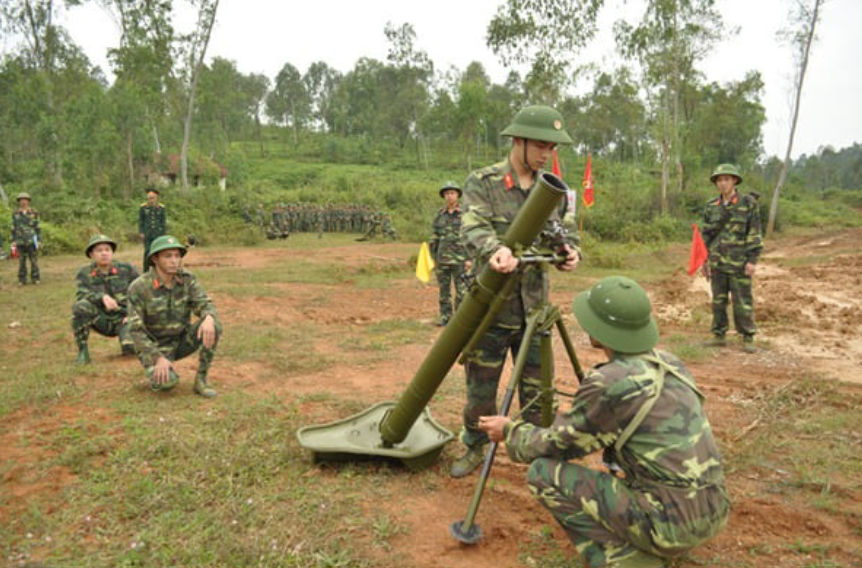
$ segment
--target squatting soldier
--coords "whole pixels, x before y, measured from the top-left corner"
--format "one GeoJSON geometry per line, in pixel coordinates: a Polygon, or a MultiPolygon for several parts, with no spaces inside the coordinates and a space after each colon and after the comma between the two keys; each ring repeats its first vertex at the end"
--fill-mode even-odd
{"type": "MultiPolygon", "coordinates": [[[[573,144],[572,140],[563,127],[563,117],[554,109],[544,106],[530,106],[521,110],[502,134],[513,138],[508,160],[471,173],[463,186],[463,206],[461,238],[478,274],[487,264],[492,270],[506,274],[514,272],[518,266],[518,260],[511,249],[503,245],[501,240],[531,191],[539,182],[545,165],[550,160],[556,144],[573,144]]],[[[450,473],[454,478],[467,475],[482,463],[488,437],[478,426],[479,416],[496,414],[496,397],[499,381],[508,350],[515,354],[522,348],[529,350],[519,386],[519,402],[523,410],[531,400],[541,397],[541,375],[540,334],[535,334],[529,345],[521,345],[527,314],[543,300],[550,284],[547,271],[536,265],[525,267],[511,296],[503,305],[496,319],[466,360],[467,401],[464,407],[461,439],[468,451],[452,464],[450,473]]],[[[576,234],[551,230],[563,222],[555,209],[538,241],[539,245],[563,255],[566,261],[556,267],[564,271],[574,270],[580,258],[576,234]]],[[[527,419],[537,424],[541,418],[540,404],[534,404],[524,411],[527,419]]]]}
{"type": "Polygon", "coordinates": [[[575,547],[586,567],[662,568],[665,559],[681,555],[716,535],[726,524],[729,508],[720,454],[703,406],[704,397],[684,364],[672,354],[654,349],[659,335],[647,295],[637,283],[625,277],[608,277],[574,299],[573,312],[594,347],[604,351],[609,361],[596,367],[582,382],[568,412],[558,415],[550,428],[540,428],[529,423],[500,416],[481,416],[480,425],[493,441],[505,441],[511,460],[529,464],[528,483],[532,493],[553,515],[575,547]],[[619,476],[567,461],[581,457],[603,449],[605,461],[625,475],[619,476]]]}
{"type": "Polygon", "coordinates": [[[711,346],[722,346],[726,344],[725,335],[729,327],[727,311],[728,299],[732,298],[734,322],[737,331],[742,337],[745,352],[755,353],[754,335],[757,331],[754,320],[754,304],[752,290],[752,282],[759,256],[763,248],[760,211],[757,198],[749,194],[741,194],[737,189],[743,180],[737,167],[731,164],[720,164],[709,178],[721,194],[706,204],[702,214],[703,221],[702,234],[709,253],[708,265],[704,270],[711,283],[713,320],[712,330],[713,338],[706,343],[711,346]]]}
{"type": "Polygon", "coordinates": [[[149,188],[147,191],[147,198],[146,202],[141,204],[139,210],[138,231],[144,246],[143,257],[143,270],[145,273],[148,269],[148,261],[150,248],[153,241],[166,233],[166,214],[164,206],[159,201],[160,194],[157,188],[149,188]]]}
{"type": "Polygon", "coordinates": [[[77,286],[76,301],[72,307],[72,326],[78,349],[77,365],[89,363],[88,338],[91,329],[106,337],[119,337],[122,355],[134,355],[134,345],[130,332],[128,318],[128,294],[129,286],[139,275],[136,269],[129,263],[117,261],[113,258],[118,244],[105,234],[91,236],[84,253],[92,261],[79,270],[76,277],[77,286]]]}
{"type": "Polygon", "coordinates": [[[12,213],[12,224],[11,243],[19,257],[19,266],[18,277],[19,285],[25,285],[27,281],[27,260],[30,264],[30,281],[34,284],[40,284],[40,273],[38,263],[38,252],[42,245],[41,232],[38,211],[30,207],[31,197],[28,193],[20,193],[17,197],[18,209],[12,213]]]}
{"type": "Polygon", "coordinates": [[[133,282],[129,290],[130,326],[136,352],[145,370],[152,389],[156,391],[169,391],[177,385],[179,378],[172,364],[200,349],[198,370],[194,382],[194,392],[208,399],[217,395],[216,391],[207,385],[207,376],[222,329],[217,317],[216,308],[195,276],[182,268],[182,259],[187,250],[175,237],[166,235],[157,239],[152,243],[149,260],[151,269],[133,282]],[[191,324],[192,313],[200,319],[195,324],[191,324]]]}
{"type": "Polygon", "coordinates": [[[466,292],[465,273],[470,268],[460,236],[461,224],[461,209],[459,202],[463,190],[453,181],[448,181],[439,190],[439,196],[445,200],[445,204],[436,214],[432,224],[432,234],[429,244],[430,251],[434,259],[439,287],[439,304],[440,316],[439,325],[446,326],[453,312],[451,289],[453,284],[456,290],[455,301],[456,310],[466,292]]]}

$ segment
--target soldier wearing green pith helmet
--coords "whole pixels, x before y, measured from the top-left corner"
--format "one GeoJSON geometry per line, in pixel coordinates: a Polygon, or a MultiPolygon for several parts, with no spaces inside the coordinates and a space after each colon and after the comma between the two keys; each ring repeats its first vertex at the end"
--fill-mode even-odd
{"type": "Polygon", "coordinates": [[[459,202],[462,192],[461,187],[452,181],[447,181],[439,190],[439,196],[445,200],[445,205],[437,211],[432,224],[432,235],[429,241],[430,252],[434,260],[439,289],[439,306],[440,316],[439,325],[445,326],[452,317],[453,309],[451,289],[454,286],[456,292],[454,306],[456,310],[466,292],[465,273],[471,268],[460,235],[462,220],[459,202]]]}
{"type": "MultiPolygon", "coordinates": [[[[494,271],[509,275],[518,269],[518,260],[511,249],[502,243],[502,238],[530,193],[537,185],[557,145],[574,143],[565,130],[562,114],[547,106],[530,106],[521,110],[502,134],[513,138],[508,160],[470,173],[463,187],[463,207],[461,237],[468,256],[475,264],[474,271],[479,274],[488,266],[494,271]]],[[[524,269],[512,294],[503,304],[495,320],[471,353],[467,354],[465,363],[467,398],[463,411],[463,426],[460,438],[467,452],[452,464],[450,474],[454,477],[465,477],[482,463],[488,438],[476,423],[480,415],[495,414],[497,389],[507,353],[517,354],[521,348],[529,350],[518,389],[520,406],[529,420],[539,423],[541,404],[528,404],[545,396],[541,390],[540,334],[535,334],[529,345],[522,345],[528,312],[546,299],[549,283],[548,271],[534,264],[524,269]]],[[[577,231],[566,231],[558,211],[553,211],[535,245],[561,254],[566,260],[556,268],[565,272],[574,270],[580,259],[577,231]]]]}
{"type": "Polygon", "coordinates": [[[763,246],[759,205],[755,194],[743,194],[737,189],[743,180],[738,168],[732,164],[721,164],[712,173],[710,180],[719,192],[718,196],[707,203],[702,214],[702,235],[709,254],[708,265],[704,267],[704,273],[711,281],[713,318],[712,327],[713,338],[706,343],[710,346],[720,347],[725,345],[725,335],[729,327],[727,311],[728,302],[732,299],[734,322],[737,332],[742,336],[744,350],[749,353],[756,352],[754,337],[757,331],[754,319],[754,303],[752,291],[752,281],[763,246]]]}
{"type": "Polygon", "coordinates": [[[149,259],[150,270],[132,283],[129,292],[131,334],[138,357],[145,369],[151,388],[156,391],[172,390],[178,383],[179,378],[173,367],[174,362],[200,350],[198,370],[194,382],[194,392],[206,398],[216,397],[216,391],[208,386],[208,374],[222,330],[215,307],[196,277],[182,268],[182,261],[187,249],[173,236],[165,235],[152,242],[149,259]],[[192,316],[200,318],[192,324],[192,316]]]}
{"type": "Polygon", "coordinates": [[[704,397],[684,364],[672,354],[655,349],[659,334],[646,293],[637,283],[623,276],[607,277],[574,299],[573,312],[595,348],[603,350],[608,359],[585,376],[568,412],[558,415],[550,428],[540,428],[529,423],[500,416],[481,416],[480,427],[496,442],[505,441],[510,459],[529,464],[528,483],[532,493],[552,514],[575,546],[585,567],[662,568],[668,559],[679,556],[715,536],[726,525],[730,503],[724,484],[722,460],[703,406],[704,397]],[[610,473],[568,461],[602,450],[610,473]]]}
{"type": "Polygon", "coordinates": [[[119,338],[123,355],[134,355],[134,346],[130,332],[128,318],[128,291],[131,284],[139,275],[137,271],[131,264],[114,260],[114,253],[117,247],[116,242],[107,235],[99,234],[90,238],[84,253],[92,261],[79,270],[76,277],[77,286],[76,301],[72,308],[72,326],[78,349],[77,364],[85,364],[90,362],[88,340],[91,329],[104,336],[119,338]]]}

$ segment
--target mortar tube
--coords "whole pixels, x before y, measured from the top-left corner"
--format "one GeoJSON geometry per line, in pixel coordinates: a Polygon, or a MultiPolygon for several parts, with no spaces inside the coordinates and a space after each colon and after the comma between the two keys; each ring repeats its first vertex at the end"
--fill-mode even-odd
{"type": "MultiPolygon", "coordinates": [[[[468,343],[482,320],[495,296],[500,292],[508,279],[517,275],[500,273],[486,266],[425,358],[401,397],[380,425],[381,438],[384,446],[390,447],[403,441],[409,433],[411,428],[454,364],[462,350],[468,343]]],[[[531,246],[562,197],[566,195],[568,188],[562,180],[553,174],[545,172],[529,195],[500,242],[514,251],[531,246]]]]}

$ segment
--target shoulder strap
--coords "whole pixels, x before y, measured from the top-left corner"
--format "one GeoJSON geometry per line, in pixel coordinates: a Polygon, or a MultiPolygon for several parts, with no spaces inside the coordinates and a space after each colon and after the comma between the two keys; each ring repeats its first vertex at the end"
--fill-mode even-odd
{"type": "Polygon", "coordinates": [[[665,375],[669,373],[693,390],[701,401],[704,397],[692,380],[681,373],[661,358],[655,350],[651,350],[648,354],[641,357],[646,361],[656,364],[659,371],[656,376],[656,387],[654,392],[642,405],[636,414],[623,431],[614,444],[614,449],[617,461],[622,463],[622,448],[650,412],[658,399],[664,387],[665,375]]]}

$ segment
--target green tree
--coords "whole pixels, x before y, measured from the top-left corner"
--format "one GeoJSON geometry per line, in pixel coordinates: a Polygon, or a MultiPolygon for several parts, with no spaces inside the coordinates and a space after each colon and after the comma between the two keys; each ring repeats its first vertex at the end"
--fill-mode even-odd
{"type": "Polygon", "coordinates": [[[276,77],[274,88],[266,98],[266,114],[277,123],[291,127],[294,145],[299,146],[299,132],[309,119],[311,110],[311,101],[305,84],[300,73],[295,66],[286,62],[276,77]]]}

